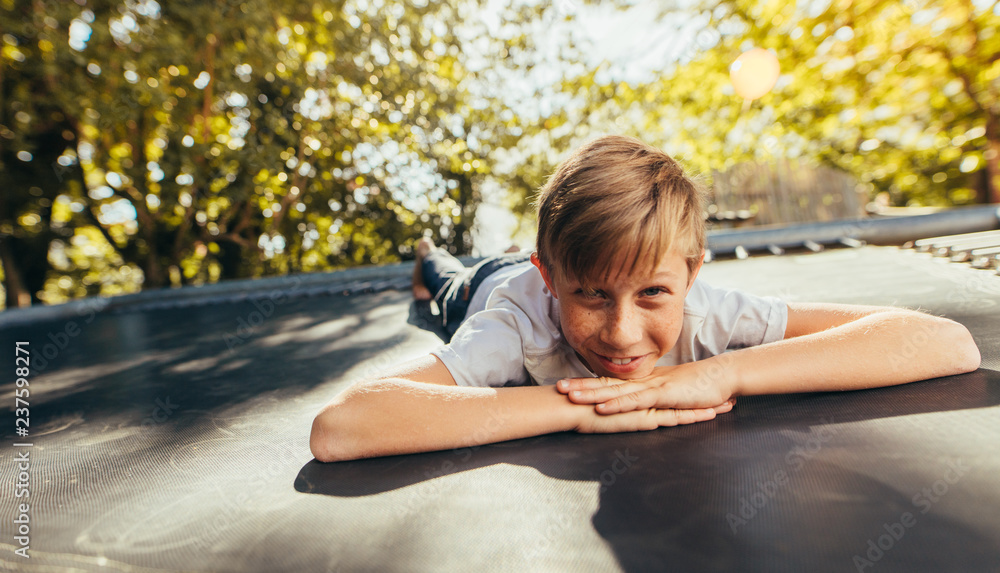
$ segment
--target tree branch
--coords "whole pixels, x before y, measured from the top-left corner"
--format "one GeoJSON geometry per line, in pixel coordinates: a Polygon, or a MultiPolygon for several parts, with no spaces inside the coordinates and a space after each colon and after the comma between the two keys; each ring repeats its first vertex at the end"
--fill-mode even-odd
{"type": "Polygon", "coordinates": [[[88,219],[101,233],[112,248],[121,256],[124,261],[128,261],[122,248],[100,221],[96,214],[92,211],[92,206],[88,205],[83,211],[88,219]]]}
{"type": "Polygon", "coordinates": [[[193,214],[196,210],[197,202],[201,194],[200,187],[196,187],[193,191],[190,201],[190,205],[188,206],[182,219],[181,224],[178,228],[175,237],[171,258],[174,263],[179,263],[179,259],[183,244],[183,240],[192,225],[193,214]]]}
{"type": "Polygon", "coordinates": [[[240,234],[244,228],[248,226],[252,217],[252,210],[253,202],[248,199],[244,203],[242,215],[236,226],[230,230],[231,233],[236,234],[240,234]]]}
{"type": "Polygon", "coordinates": [[[206,71],[209,75],[209,79],[204,91],[203,107],[202,111],[203,123],[203,137],[207,143],[211,137],[209,120],[214,82],[214,56],[217,39],[214,34],[209,34],[208,39],[208,44],[205,51],[205,59],[206,71]]]}
{"type": "MultiPolygon", "coordinates": [[[[299,195],[304,193],[304,183],[309,177],[300,175],[298,171],[293,173],[292,182],[292,186],[280,203],[281,207],[280,212],[272,214],[272,220],[269,229],[269,233],[273,233],[277,230],[285,215],[288,207],[299,195]],[[298,193],[294,194],[291,192],[291,188],[298,189],[298,193]]],[[[305,146],[303,142],[305,137],[299,138],[299,144],[296,167],[300,167],[304,158],[304,150],[305,146]]]]}

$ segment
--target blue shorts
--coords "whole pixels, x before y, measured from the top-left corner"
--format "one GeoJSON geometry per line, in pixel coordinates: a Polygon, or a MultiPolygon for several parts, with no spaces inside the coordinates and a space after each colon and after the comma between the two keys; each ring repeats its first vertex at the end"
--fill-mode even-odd
{"type": "Polygon", "coordinates": [[[424,284],[432,294],[434,300],[440,308],[443,325],[450,338],[464,320],[471,299],[484,280],[493,273],[507,266],[524,262],[530,259],[530,252],[520,252],[488,257],[472,267],[467,267],[459,260],[442,248],[436,248],[423,259],[421,270],[424,284]]]}

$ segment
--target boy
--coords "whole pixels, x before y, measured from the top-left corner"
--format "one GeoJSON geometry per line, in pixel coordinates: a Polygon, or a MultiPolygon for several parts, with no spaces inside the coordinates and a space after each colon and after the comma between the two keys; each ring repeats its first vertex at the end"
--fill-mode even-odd
{"type": "Polygon", "coordinates": [[[701,192],[670,156],[633,138],[607,136],[584,145],[563,162],[539,193],[537,243],[529,262],[503,261],[492,274],[461,269],[439,259],[448,255],[427,243],[420,244],[418,270],[428,271],[414,284],[416,297],[440,296],[450,322],[463,315],[451,341],[428,355],[352,385],[323,408],[314,420],[309,443],[314,457],[323,462],[465,447],[562,431],[601,433],[645,430],[709,420],[732,409],[738,395],[873,388],[971,371],[979,367],[980,353],[966,327],[949,320],[904,309],[852,305],[791,303],[708,286],[696,278],[702,264],[705,238],[701,192]],[[913,360],[893,361],[891,356],[914,344],[920,348],[913,360]]]}

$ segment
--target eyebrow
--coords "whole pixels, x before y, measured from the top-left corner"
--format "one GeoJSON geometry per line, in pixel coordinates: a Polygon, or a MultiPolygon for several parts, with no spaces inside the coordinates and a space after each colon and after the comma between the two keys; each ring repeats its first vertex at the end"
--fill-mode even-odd
{"type": "MultiPolygon", "coordinates": [[[[659,280],[679,278],[679,274],[670,270],[661,270],[661,271],[644,279],[642,281],[652,283],[659,280]]],[[[568,279],[567,282],[572,285],[580,286],[582,282],[577,279],[568,279]]]]}
{"type": "Polygon", "coordinates": [[[650,288],[654,286],[658,286],[657,283],[665,283],[668,281],[679,280],[680,275],[672,271],[666,270],[658,272],[657,274],[648,277],[641,280],[640,285],[646,285],[640,288],[650,288]]]}
{"type": "Polygon", "coordinates": [[[680,275],[672,271],[668,270],[663,270],[652,276],[651,279],[654,280],[662,278],[675,278],[680,275]]]}

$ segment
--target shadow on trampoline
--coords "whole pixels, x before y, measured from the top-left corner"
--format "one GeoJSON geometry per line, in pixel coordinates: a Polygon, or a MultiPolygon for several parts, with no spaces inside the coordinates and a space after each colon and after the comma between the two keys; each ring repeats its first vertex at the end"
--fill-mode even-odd
{"type": "MultiPolygon", "coordinates": [[[[69,341],[44,367],[33,369],[33,408],[38,408],[45,425],[35,430],[40,434],[63,426],[66,419],[85,417],[89,420],[113,421],[118,426],[142,430],[140,423],[158,399],[178,407],[169,413],[170,436],[179,437],[190,429],[209,428],[205,419],[276,393],[285,396],[300,394],[344,376],[353,366],[374,362],[387,367],[409,337],[405,326],[385,328],[400,312],[397,292],[351,300],[334,298],[321,307],[315,300],[291,301],[258,323],[252,319],[259,308],[248,302],[194,309],[147,310],[140,313],[98,314],[78,338],[69,341]],[[398,302],[389,313],[386,303],[398,302]],[[366,332],[373,334],[365,340],[359,340],[366,332]]],[[[62,331],[64,321],[39,322],[17,330],[19,338],[46,342],[48,333],[62,331]]],[[[10,347],[10,331],[0,331],[0,343],[10,347]]],[[[13,392],[14,382],[0,385],[0,392],[13,392]]],[[[0,412],[12,412],[13,401],[0,405],[0,412]]]]}
{"type": "MultiPolygon", "coordinates": [[[[913,495],[899,486],[912,483],[914,492],[937,482],[947,467],[941,459],[970,459],[980,449],[964,413],[1000,405],[1000,372],[982,369],[972,373],[892,387],[852,392],[750,397],[741,399],[734,411],[710,422],[646,432],[597,435],[561,433],[470,448],[324,464],[313,460],[301,468],[293,486],[299,492],[341,497],[373,496],[402,488],[412,488],[411,495],[433,500],[442,494],[442,487],[430,485],[439,478],[476,479],[468,472],[497,464],[528,466],[551,478],[594,482],[600,491],[599,510],[591,517],[594,530],[611,545],[623,570],[647,570],[670,563],[675,570],[743,567],[748,556],[754,564],[767,564],[769,557],[783,560],[808,548],[803,563],[821,558],[848,570],[855,554],[866,560],[867,541],[887,533],[879,529],[909,510],[920,526],[908,529],[907,550],[885,553],[887,562],[926,564],[948,556],[948,569],[973,570],[984,554],[960,550],[994,546],[963,520],[956,521],[940,511],[923,515],[913,495]],[[934,434],[954,436],[959,426],[967,441],[962,451],[939,451],[934,434]]],[[[581,524],[562,524],[565,534],[581,524]]],[[[999,548],[989,558],[1000,558],[999,548]]]]}

